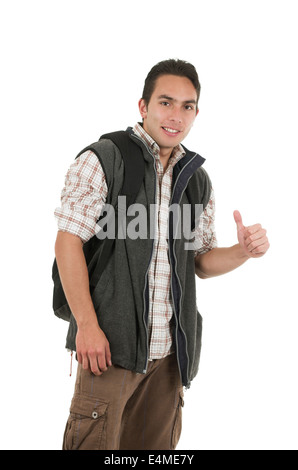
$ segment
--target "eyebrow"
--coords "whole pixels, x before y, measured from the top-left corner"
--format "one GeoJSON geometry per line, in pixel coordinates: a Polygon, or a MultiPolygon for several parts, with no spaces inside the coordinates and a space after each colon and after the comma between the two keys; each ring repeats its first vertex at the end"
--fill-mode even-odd
{"type": "MultiPolygon", "coordinates": [[[[161,95],[157,98],[160,99],[165,99],[171,101],[178,101],[173,98],[167,95],[161,95]]],[[[196,100],[192,100],[194,99],[190,100],[187,100],[182,103],[188,104],[189,103],[196,104],[196,100]]]]}

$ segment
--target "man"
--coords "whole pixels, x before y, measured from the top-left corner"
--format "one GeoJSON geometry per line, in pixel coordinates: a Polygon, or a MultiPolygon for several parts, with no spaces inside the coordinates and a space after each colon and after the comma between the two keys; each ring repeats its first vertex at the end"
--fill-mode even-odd
{"type": "Polygon", "coordinates": [[[116,239],[114,252],[94,292],[90,295],[88,272],[82,246],[92,238],[98,230],[96,223],[106,202],[115,203],[123,180],[123,162],[119,151],[111,141],[102,140],[100,160],[91,150],[81,154],[69,169],[62,195],[62,206],[55,211],[59,229],[55,246],[56,258],[65,294],[72,313],[66,346],[77,353],[78,367],[75,391],[64,436],[63,449],[112,449],[175,449],[181,432],[181,408],[183,404],[183,386],[189,387],[198,370],[201,342],[202,320],[196,306],[195,274],[203,279],[228,272],[243,264],[246,260],[264,255],[269,247],[266,231],[258,224],[245,228],[238,210],[234,212],[239,243],[229,248],[218,248],[214,226],[214,194],[210,179],[202,166],[204,159],[181,145],[191,128],[199,111],[200,84],[195,68],[189,63],[178,60],[166,60],[154,66],[147,76],[139,106],[142,122],[129,129],[130,138],[142,149],[145,165],[145,178],[136,200],[148,210],[151,204],[156,204],[154,238],[138,239],[116,239]],[[189,181],[195,177],[196,186],[191,188],[204,207],[199,224],[194,230],[196,249],[186,250],[183,237],[175,240],[174,222],[168,211],[171,203],[186,204],[189,181]]]}

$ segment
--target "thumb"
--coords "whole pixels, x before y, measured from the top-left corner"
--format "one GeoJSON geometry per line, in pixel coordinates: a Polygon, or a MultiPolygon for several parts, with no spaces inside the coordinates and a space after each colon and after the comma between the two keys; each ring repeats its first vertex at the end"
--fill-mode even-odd
{"type": "Polygon", "coordinates": [[[237,230],[243,230],[245,228],[242,221],[242,217],[239,211],[235,210],[233,214],[234,215],[234,219],[237,225],[237,230]]]}

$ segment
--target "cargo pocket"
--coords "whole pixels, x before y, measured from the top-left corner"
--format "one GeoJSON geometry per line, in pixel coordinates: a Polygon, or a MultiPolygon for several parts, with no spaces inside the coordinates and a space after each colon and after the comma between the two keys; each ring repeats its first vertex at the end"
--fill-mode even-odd
{"type": "Polygon", "coordinates": [[[183,394],[183,389],[179,394],[179,398],[175,416],[174,425],[172,435],[171,450],[175,450],[175,449],[177,445],[181,434],[182,428],[182,409],[184,405],[183,394]]]}
{"type": "Polygon", "coordinates": [[[80,395],[77,395],[73,397],[70,410],[70,414],[66,425],[63,442],[63,450],[101,450],[105,444],[106,422],[108,403],[102,402],[98,400],[80,395]]]}

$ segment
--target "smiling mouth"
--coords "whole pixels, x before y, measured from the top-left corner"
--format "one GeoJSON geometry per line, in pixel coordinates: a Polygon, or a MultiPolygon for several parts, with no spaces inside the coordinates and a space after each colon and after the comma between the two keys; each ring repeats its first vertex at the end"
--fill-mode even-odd
{"type": "Polygon", "coordinates": [[[173,134],[171,135],[176,135],[180,133],[181,131],[174,129],[166,127],[162,127],[162,129],[168,133],[173,134]]]}

